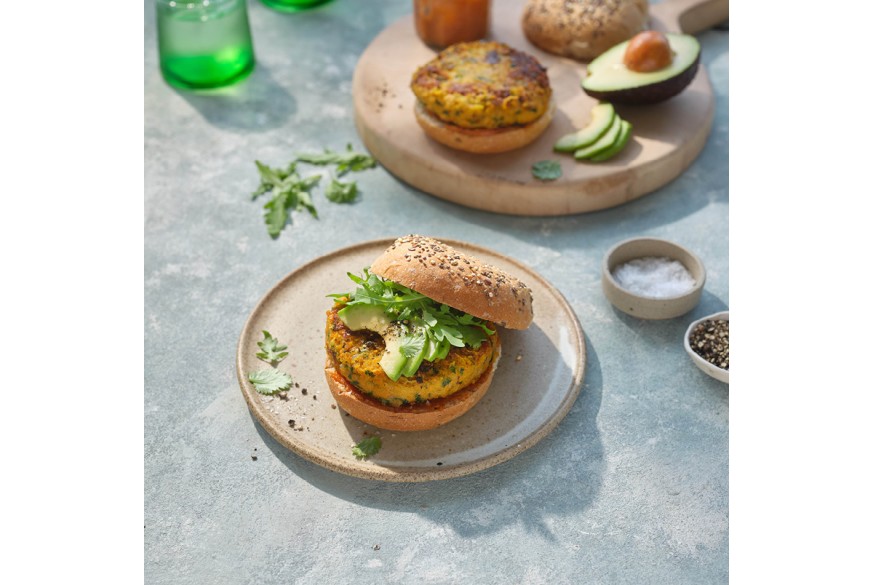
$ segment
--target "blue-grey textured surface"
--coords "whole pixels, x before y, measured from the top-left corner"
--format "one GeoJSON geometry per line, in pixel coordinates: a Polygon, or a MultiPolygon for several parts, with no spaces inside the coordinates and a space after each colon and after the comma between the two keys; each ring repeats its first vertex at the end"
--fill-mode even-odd
{"type": "Polygon", "coordinates": [[[622,583],[679,584],[726,583],[728,579],[728,387],[698,372],[682,349],[682,335],[690,320],[728,307],[728,32],[702,33],[703,59],[717,93],[713,131],[702,154],[682,176],[659,191],[613,210],[561,218],[510,217],[470,210],[436,199],[401,183],[381,168],[356,175],[363,193],[359,203],[340,207],[316,195],[320,220],[299,213],[278,239],[270,240],[251,192],[258,184],[255,158],[278,167],[300,152],[360,145],[353,125],[351,80],[357,57],[381,29],[411,10],[411,1],[336,0],[310,12],[281,15],[254,1],[249,6],[258,68],[244,84],[210,95],[178,92],[164,83],[158,69],[152,1],[146,1],[145,60],[145,582],[153,584],[235,583],[622,583]],[[414,232],[469,241],[517,258],[533,267],[565,294],[585,329],[589,360],[582,393],[566,419],[539,444],[506,463],[464,478],[421,484],[386,484],[345,477],[312,464],[279,446],[250,416],[234,375],[236,341],[247,316],[262,295],[285,274],[317,256],[360,241],[414,232]],[[697,252],[708,269],[702,303],[689,315],[663,322],[640,321],[614,311],[600,290],[600,264],[605,251],[618,240],[641,235],[669,238],[697,252]]]}

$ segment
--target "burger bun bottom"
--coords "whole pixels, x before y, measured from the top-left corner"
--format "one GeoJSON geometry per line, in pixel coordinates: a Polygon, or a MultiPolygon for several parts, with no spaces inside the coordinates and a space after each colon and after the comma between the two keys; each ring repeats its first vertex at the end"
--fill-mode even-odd
{"type": "Polygon", "coordinates": [[[417,122],[429,137],[446,146],[462,151],[480,154],[489,154],[505,152],[520,148],[534,141],[551,123],[554,110],[554,102],[552,99],[546,112],[536,120],[526,125],[492,129],[470,129],[447,123],[430,114],[420,101],[416,101],[415,114],[417,122]]]}

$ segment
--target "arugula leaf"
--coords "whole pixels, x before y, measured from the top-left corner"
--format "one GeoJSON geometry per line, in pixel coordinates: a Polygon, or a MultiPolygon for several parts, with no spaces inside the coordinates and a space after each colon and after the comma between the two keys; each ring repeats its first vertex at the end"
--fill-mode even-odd
{"type": "Polygon", "coordinates": [[[379,452],[382,446],[381,438],[377,436],[372,436],[365,438],[352,448],[352,454],[359,459],[365,459],[372,455],[374,455],[379,452]]]}
{"type": "Polygon", "coordinates": [[[562,176],[562,170],[559,162],[554,160],[544,160],[535,163],[532,167],[532,173],[535,178],[544,181],[549,181],[557,179],[562,176]]]}
{"type": "Polygon", "coordinates": [[[263,330],[264,340],[257,342],[258,347],[263,351],[256,353],[256,357],[268,363],[275,363],[283,360],[288,354],[286,345],[280,345],[277,339],[271,336],[268,331],[263,330]]]}
{"type": "Polygon", "coordinates": [[[272,238],[276,238],[284,228],[288,219],[286,200],[290,194],[283,192],[278,194],[263,207],[266,211],[264,218],[267,228],[268,233],[272,238]]]}
{"type": "Polygon", "coordinates": [[[261,182],[258,188],[252,195],[253,200],[266,193],[271,192],[274,197],[264,205],[265,213],[264,218],[268,233],[272,238],[276,238],[284,228],[288,221],[290,212],[306,210],[317,219],[317,212],[311,199],[310,190],[321,181],[321,175],[314,175],[302,179],[296,171],[296,161],[289,164],[285,169],[269,167],[259,161],[255,161],[261,178],[261,182]]]}
{"type": "MultiPolygon", "coordinates": [[[[304,162],[317,165],[335,165],[339,177],[350,171],[359,171],[376,167],[376,160],[367,154],[356,152],[349,143],[345,152],[335,152],[325,148],[325,153],[307,154],[299,154],[286,168],[273,168],[257,160],[255,162],[261,182],[251,196],[253,201],[261,196],[269,193],[273,196],[264,206],[265,211],[264,218],[268,233],[272,238],[276,239],[290,220],[290,213],[296,211],[307,211],[318,220],[318,214],[312,198],[311,191],[320,181],[322,177],[319,173],[302,178],[297,171],[297,162],[304,162]]],[[[342,182],[332,178],[330,183],[325,190],[325,195],[328,200],[335,203],[351,203],[358,197],[358,187],[356,181],[342,182]]]]}
{"type": "Polygon", "coordinates": [[[353,181],[345,183],[339,181],[332,179],[325,191],[325,195],[327,199],[335,203],[349,203],[355,200],[358,192],[357,187],[357,183],[353,181]]]}
{"type": "Polygon", "coordinates": [[[347,149],[345,153],[338,153],[326,148],[324,153],[305,153],[297,155],[297,160],[316,165],[321,165],[336,164],[338,175],[341,176],[350,171],[359,171],[376,167],[376,162],[374,158],[366,154],[355,152],[351,144],[347,144],[347,149]]]}
{"type": "Polygon", "coordinates": [[[288,389],[292,382],[292,378],[287,374],[276,369],[269,369],[248,373],[248,380],[254,385],[256,391],[260,393],[269,395],[274,394],[279,391],[288,389]]]}

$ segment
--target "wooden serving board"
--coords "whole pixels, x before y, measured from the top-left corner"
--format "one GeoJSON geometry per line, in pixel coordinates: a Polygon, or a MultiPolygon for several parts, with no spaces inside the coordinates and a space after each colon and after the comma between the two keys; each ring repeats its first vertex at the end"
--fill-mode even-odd
{"type": "MultiPolygon", "coordinates": [[[[560,137],[584,126],[596,101],[582,91],[580,84],[585,72],[585,64],[546,53],[527,41],[520,26],[525,0],[493,0],[491,38],[533,55],[547,68],[557,107],[550,127],[534,142],[519,150],[501,154],[479,155],[453,150],[429,139],[418,126],[413,113],[415,97],[409,86],[414,70],[437,54],[418,39],[411,16],[404,17],[381,32],[360,57],[352,80],[356,127],[366,147],[386,169],[405,182],[431,195],[472,208],[514,215],[551,216],[588,212],[616,206],[654,191],[682,173],[701,152],[711,128],[714,109],[714,93],[702,65],[691,85],[678,96],[659,104],[647,106],[616,106],[620,116],[633,124],[632,140],[618,156],[604,163],[577,162],[571,155],[554,153],[552,147],[560,137]],[[544,183],[532,177],[531,168],[535,162],[547,159],[560,161],[563,175],[560,179],[544,183]]],[[[667,0],[650,6],[651,28],[668,32],[697,33],[728,18],[728,0],[667,0]]]]}

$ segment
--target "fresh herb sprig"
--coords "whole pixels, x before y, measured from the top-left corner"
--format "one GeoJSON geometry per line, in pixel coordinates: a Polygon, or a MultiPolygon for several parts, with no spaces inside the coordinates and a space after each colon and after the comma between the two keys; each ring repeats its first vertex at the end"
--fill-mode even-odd
{"type": "Polygon", "coordinates": [[[280,362],[288,355],[287,346],[279,344],[278,340],[271,335],[268,331],[263,330],[264,340],[256,343],[262,351],[256,353],[256,357],[268,363],[272,364],[280,362]]]}
{"type": "Polygon", "coordinates": [[[277,369],[268,369],[248,373],[248,379],[253,385],[256,391],[262,394],[271,395],[283,390],[287,390],[290,386],[292,382],[292,378],[287,374],[277,369]]]}
{"type": "Polygon", "coordinates": [[[361,276],[348,273],[349,278],[359,286],[354,292],[327,295],[336,299],[347,299],[346,306],[367,305],[380,307],[391,321],[400,322],[402,330],[400,350],[406,358],[416,358],[423,353],[423,359],[429,361],[445,358],[452,347],[469,346],[476,349],[495,331],[483,320],[435,301],[424,295],[399,284],[372,274],[365,268],[361,276]]]}
{"type": "Polygon", "coordinates": [[[381,438],[377,436],[371,436],[366,438],[365,438],[355,445],[352,449],[352,454],[359,459],[365,459],[378,453],[382,446],[381,438]]]}
{"type": "Polygon", "coordinates": [[[276,363],[282,361],[288,354],[286,345],[282,345],[267,330],[262,330],[265,339],[256,343],[261,350],[254,355],[260,359],[274,366],[272,369],[262,370],[248,373],[248,379],[253,385],[256,391],[262,394],[271,395],[291,387],[292,380],[291,376],[275,368],[276,363]]]}
{"type": "Polygon", "coordinates": [[[558,179],[562,176],[562,170],[559,162],[554,160],[543,160],[537,162],[532,165],[532,173],[534,177],[542,181],[550,181],[558,179]]]}
{"type": "Polygon", "coordinates": [[[352,145],[348,143],[346,152],[340,153],[325,149],[324,153],[306,153],[297,155],[297,160],[316,165],[328,165],[333,164],[337,165],[337,171],[339,177],[350,171],[360,171],[376,167],[376,161],[368,155],[360,153],[354,151],[352,145]]]}
{"type": "MultiPolygon", "coordinates": [[[[317,165],[336,165],[336,174],[340,177],[351,171],[360,171],[376,167],[375,158],[355,151],[349,143],[346,152],[339,153],[326,149],[324,153],[308,153],[300,154],[284,168],[273,168],[259,161],[255,161],[260,177],[260,184],[252,194],[252,200],[269,193],[272,197],[263,207],[265,211],[264,218],[268,233],[273,239],[277,238],[288,223],[291,217],[291,212],[300,211],[307,211],[318,220],[318,214],[312,198],[312,190],[321,180],[322,174],[314,174],[303,178],[298,172],[297,167],[299,162],[317,165]]],[[[343,204],[352,203],[357,199],[359,192],[356,181],[341,181],[331,176],[331,180],[324,192],[326,198],[333,203],[343,204]]]]}

